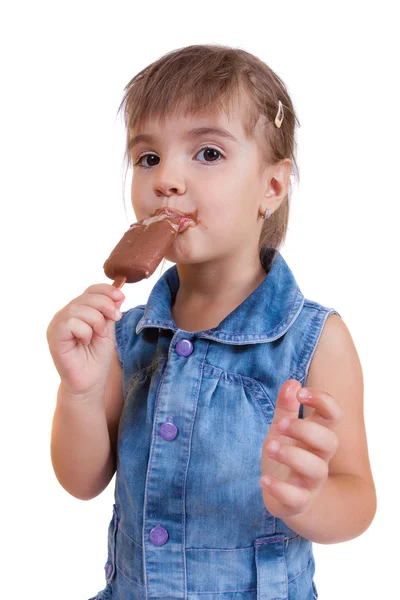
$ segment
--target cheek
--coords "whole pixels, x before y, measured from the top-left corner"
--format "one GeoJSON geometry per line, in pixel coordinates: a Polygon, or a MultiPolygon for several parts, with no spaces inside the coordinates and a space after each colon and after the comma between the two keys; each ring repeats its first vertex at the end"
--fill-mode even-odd
{"type": "Polygon", "coordinates": [[[134,192],[131,196],[131,205],[134,211],[137,221],[139,221],[153,213],[156,207],[154,205],[154,201],[147,201],[143,193],[134,192]]]}

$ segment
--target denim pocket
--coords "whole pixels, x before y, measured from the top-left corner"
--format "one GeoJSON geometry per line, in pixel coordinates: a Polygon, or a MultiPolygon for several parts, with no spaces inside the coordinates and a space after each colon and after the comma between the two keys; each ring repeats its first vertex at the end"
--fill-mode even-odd
{"type": "Polygon", "coordinates": [[[105,570],[106,581],[108,585],[112,580],[114,576],[116,569],[116,537],[118,526],[119,520],[116,505],[115,503],[113,506],[113,515],[109,525],[108,532],[108,556],[107,561],[104,568],[105,570]]]}
{"type": "Polygon", "coordinates": [[[288,600],[288,578],[285,551],[285,535],[274,535],[261,538],[255,539],[255,554],[257,577],[257,600],[288,600]]]}

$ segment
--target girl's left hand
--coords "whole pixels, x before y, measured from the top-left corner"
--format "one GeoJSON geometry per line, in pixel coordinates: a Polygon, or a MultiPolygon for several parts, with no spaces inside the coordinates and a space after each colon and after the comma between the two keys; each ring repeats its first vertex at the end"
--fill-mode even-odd
{"type": "Polygon", "coordinates": [[[264,440],[261,465],[262,477],[260,481],[264,503],[268,511],[277,518],[291,517],[306,512],[311,506],[328,476],[329,470],[328,465],[338,448],[339,442],[334,430],[343,416],[343,410],[333,397],[326,392],[315,389],[305,388],[311,396],[308,400],[299,397],[298,393],[303,389],[297,380],[288,380],[282,386],[278,395],[273,422],[264,440]],[[303,419],[298,418],[300,403],[313,407],[314,411],[311,415],[303,419]],[[271,442],[278,442],[280,446],[275,454],[270,451],[271,442]],[[281,429],[281,423],[284,418],[289,419],[287,430],[281,429]],[[266,475],[271,481],[270,485],[265,485],[263,479],[266,475]]]}

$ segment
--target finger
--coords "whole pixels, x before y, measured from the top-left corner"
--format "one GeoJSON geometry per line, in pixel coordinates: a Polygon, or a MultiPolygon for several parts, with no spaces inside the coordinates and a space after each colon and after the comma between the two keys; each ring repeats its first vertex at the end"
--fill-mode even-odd
{"type": "Polygon", "coordinates": [[[116,288],[110,284],[103,283],[105,284],[95,284],[90,286],[84,291],[82,295],[85,294],[103,294],[110,297],[114,300],[125,300],[125,296],[121,290],[116,288]]]}
{"type": "Polygon", "coordinates": [[[297,418],[288,420],[288,427],[282,428],[282,420],[278,425],[279,430],[286,436],[302,443],[318,453],[323,458],[329,458],[335,454],[338,448],[339,444],[337,436],[333,431],[322,425],[311,420],[297,418]]]}
{"type": "Polygon", "coordinates": [[[332,421],[339,421],[343,416],[343,410],[336,400],[331,395],[326,392],[309,388],[303,388],[302,390],[298,390],[297,396],[300,403],[313,407],[322,418],[332,421]],[[304,398],[300,395],[300,391],[308,394],[308,397],[304,398]]]}
{"type": "Polygon", "coordinates": [[[272,430],[269,436],[275,435],[275,429],[277,428],[277,424],[285,417],[290,418],[298,417],[299,407],[299,401],[297,398],[297,393],[301,388],[300,382],[293,380],[287,380],[281,387],[277,397],[273,421],[271,425],[272,430]]]}
{"type": "Polygon", "coordinates": [[[84,345],[89,345],[92,339],[93,335],[93,331],[92,327],[82,320],[74,317],[71,317],[65,321],[61,322],[59,332],[61,339],[62,337],[61,343],[69,342],[72,338],[76,338],[78,340],[84,345]]]}
{"type": "Polygon", "coordinates": [[[62,322],[65,328],[70,330],[72,334],[72,326],[76,328],[76,320],[84,322],[87,325],[96,333],[101,337],[106,337],[108,333],[106,330],[107,326],[104,315],[99,311],[87,305],[79,304],[81,305],[71,305],[68,312],[68,316],[62,322]]]}
{"type": "Polygon", "coordinates": [[[310,497],[310,491],[306,489],[284,482],[270,475],[268,475],[269,484],[267,484],[265,476],[260,479],[260,486],[266,491],[283,504],[286,509],[284,517],[290,515],[289,509],[295,512],[301,512],[308,504],[310,497]]]}
{"type": "Polygon", "coordinates": [[[285,444],[281,445],[276,452],[271,452],[269,443],[267,447],[267,451],[270,457],[294,470],[297,474],[310,480],[318,484],[321,480],[325,480],[328,475],[328,465],[323,459],[309,451],[298,447],[285,444]]]}
{"type": "Polygon", "coordinates": [[[80,306],[85,305],[93,308],[97,310],[103,314],[105,318],[115,321],[119,320],[121,317],[121,313],[115,302],[109,297],[103,294],[91,294],[83,295],[79,300],[71,303],[71,307],[80,306]]]}

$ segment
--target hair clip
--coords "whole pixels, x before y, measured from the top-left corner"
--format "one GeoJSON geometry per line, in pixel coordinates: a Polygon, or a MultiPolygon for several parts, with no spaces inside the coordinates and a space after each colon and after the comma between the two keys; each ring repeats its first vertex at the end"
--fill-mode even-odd
{"type": "Polygon", "coordinates": [[[281,101],[279,99],[278,109],[277,116],[276,114],[275,121],[275,126],[278,128],[280,128],[284,117],[283,108],[281,101]]]}

